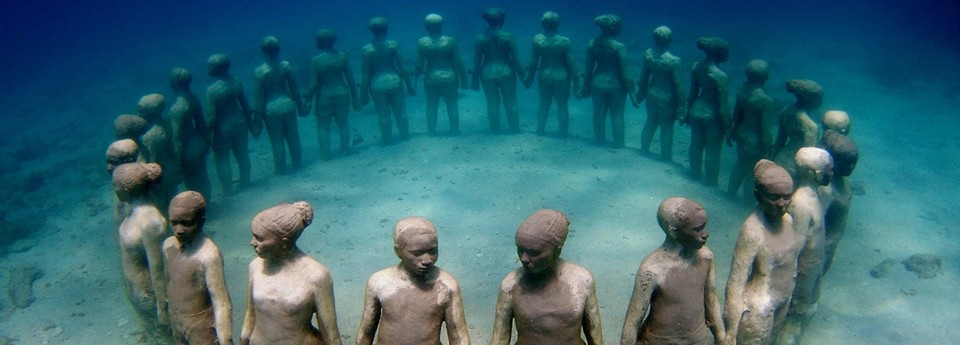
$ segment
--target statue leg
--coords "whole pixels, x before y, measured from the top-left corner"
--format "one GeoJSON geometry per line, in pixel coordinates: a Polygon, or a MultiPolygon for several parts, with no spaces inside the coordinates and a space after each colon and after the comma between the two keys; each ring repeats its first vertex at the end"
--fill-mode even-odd
{"type": "Polygon", "coordinates": [[[568,82],[567,85],[563,85],[558,89],[552,90],[553,98],[557,104],[557,114],[559,130],[559,135],[564,138],[568,136],[569,132],[569,110],[570,86],[568,82]]]}
{"type": "Polygon", "coordinates": [[[459,121],[458,96],[458,91],[456,87],[452,87],[444,91],[443,99],[444,99],[449,122],[450,134],[453,135],[457,135],[460,133],[459,128],[459,121]]]}
{"type": "Polygon", "coordinates": [[[377,113],[379,126],[381,134],[381,141],[382,145],[388,145],[392,143],[392,125],[390,115],[391,110],[389,104],[387,91],[374,91],[372,94],[372,99],[377,113]]]}
{"type": "Polygon", "coordinates": [[[286,173],[284,139],[283,120],[280,116],[268,116],[263,119],[267,130],[275,165],[275,172],[282,175],[286,173]]]}
{"type": "Polygon", "coordinates": [[[329,160],[331,155],[330,148],[330,130],[332,118],[331,117],[331,109],[326,109],[329,107],[323,107],[318,105],[315,112],[317,119],[317,135],[319,144],[320,158],[323,161],[329,160]]]}
{"type": "Polygon", "coordinates": [[[712,122],[705,127],[705,154],[704,156],[705,184],[709,186],[717,186],[718,182],[720,165],[720,157],[723,140],[723,134],[722,129],[717,122],[712,122]]]}
{"type": "Polygon", "coordinates": [[[676,119],[675,114],[676,105],[670,105],[670,106],[663,108],[658,116],[660,131],[661,155],[661,161],[668,162],[672,162],[672,151],[674,131],[674,123],[676,119]]]}
{"type": "Polygon", "coordinates": [[[337,101],[336,104],[337,109],[334,110],[334,115],[340,135],[340,150],[341,154],[345,154],[349,153],[351,149],[350,140],[351,140],[350,135],[349,120],[348,122],[350,108],[349,97],[343,97],[343,99],[337,101]]]}
{"type": "Polygon", "coordinates": [[[519,126],[519,114],[517,102],[516,78],[512,76],[501,81],[501,90],[505,112],[507,117],[507,122],[511,133],[518,133],[520,129],[519,126]]]}
{"type": "Polygon", "coordinates": [[[626,96],[625,92],[620,91],[613,94],[611,98],[610,110],[611,120],[611,128],[615,148],[623,148],[625,145],[625,121],[624,117],[626,96]]]}
{"type": "Polygon", "coordinates": [[[249,185],[251,180],[251,163],[248,148],[248,142],[249,140],[246,132],[244,132],[236,137],[233,147],[233,152],[236,158],[238,164],[240,179],[239,184],[241,187],[245,187],[249,185]]]}
{"type": "Polygon", "coordinates": [[[500,88],[495,80],[482,80],[481,84],[485,95],[486,102],[486,106],[490,128],[492,133],[499,133],[500,129],[500,102],[501,104],[500,88]]]}
{"type": "MultiPolygon", "coordinates": [[[[428,134],[432,136],[436,134],[436,128],[438,115],[438,111],[440,95],[440,90],[436,90],[429,86],[426,91],[427,95],[427,107],[426,111],[427,117],[428,134]]],[[[450,112],[449,103],[446,111],[450,112]]]]}
{"type": "Polygon", "coordinates": [[[286,139],[290,152],[292,165],[293,169],[299,169],[302,165],[302,146],[299,134],[298,121],[296,113],[291,113],[283,116],[283,124],[284,136],[286,139]]]}
{"type": "Polygon", "coordinates": [[[545,132],[545,127],[548,115],[549,110],[554,96],[551,89],[541,83],[540,85],[539,100],[537,116],[537,134],[542,136],[545,132]]]}
{"type": "Polygon", "coordinates": [[[592,95],[593,103],[593,126],[596,144],[601,145],[605,145],[605,134],[606,130],[605,125],[605,119],[608,108],[608,101],[605,94],[597,92],[592,95]]]}
{"type": "Polygon", "coordinates": [[[702,179],[702,169],[705,134],[702,122],[697,120],[690,121],[691,133],[691,138],[689,150],[689,158],[691,173],[691,177],[696,180],[702,179]]]}
{"type": "Polygon", "coordinates": [[[233,191],[232,169],[230,165],[230,148],[218,149],[214,150],[215,168],[218,178],[220,182],[223,194],[231,194],[233,191]]]}
{"type": "Polygon", "coordinates": [[[390,92],[389,97],[389,103],[393,112],[400,136],[400,140],[407,140],[409,137],[409,126],[406,108],[405,105],[405,96],[402,88],[398,88],[390,92]]]}
{"type": "MultiPolygon", "coordinates": [[[[646,111],[647,115],[646,120],[641,132],[641,153],[648,154],[653,137],[660,123],[660,109],[647,99],[646,106],[646,111]]],[[[663,134],[661,131],[661,138],[663,134]]]]}

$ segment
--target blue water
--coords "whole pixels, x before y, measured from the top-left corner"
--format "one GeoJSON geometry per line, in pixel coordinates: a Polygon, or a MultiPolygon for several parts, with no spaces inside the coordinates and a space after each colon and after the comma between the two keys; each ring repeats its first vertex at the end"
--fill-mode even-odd
{"type": "MultiPolygon", "coordinates": [[[[636,76],[641,51],[650,46],[649,32],[658,25],[670,25],[675,37],[671,50],[689,66],[703,55],[693,44],[698,36],[722,36],[731,43],[730,60],[722,65],[736,86],[743,81],[743,65],[753,58],[765,58],[772,68],[767,91],[777,99],[789,99],[782,82],[793,77],[817,80],[827,92],[822,110],[841,109],[849,111],[862,158],[852,178],[866,193],[855,196],[848,232],[826,283],[819,312],[804,343],[941,343],[958,337],[955,295],[960,237],[951,227],[960,199],[960,143],[954,129],[960,127],[960,4],[957,0],[776,2],[748,1],[628,1],[607,3],[532,1],[504,3],[481,1],[341,1],[62,2],[39,0],[0,3],[0,86],[0,248],[0,269],[32,265],[46,272],[33,286],[37,301],[28,309],[16,309],[0,297],[0,334],[17,343],[129,343],[137,321],[123,294],[110,211],[113,202],[102,156],[113,137],[112,120],[119,114],[134,112],[139,96],[157,91],[169,96],[168,70],[179,65],[194,71],[193,90],[199,94],[211,80],[204,74],[206,57],[217,52],[233,57],[233,71],[251,89],[253,68],[262,62],[258,44],[265,34],[280,37],[283,57],[292,62],[304,87],[316,29],[333,28],[339,32],[338,48],[349,52],[355,70],[359,65],[359,48],[370,40],[366,20],[381,14],[390,20],[390,38],[400,41],[411,69],[416,39],[424,35],[422,18],[433,11],[445,17],[444,33],[458,39],[465,64],[472,66],[473,37],[486,27],[479,14],[488,6],[502,6],[525,63],[543,10],[561,13],[560,33],[571,37],[581,70],[586,42],[597,34],[591,18],[611,12],[624,18],[621,41],[627,44],[636,76]],[[892,278],[873,279],[865,272],[885,258],[901,259],[916,253],[932,253],[944,258],[943,274],[928,281],[898,270],[892,278]]],[[[387,230],[397,219],[413,214],[427,214],[441,229],[442,266],[461,279],[474,344],[488,341],[498,280],[516,265],[511,233],[525,216],[544,206],[568,212],[576,229],[564,257],[590,267],[597,276],[606,341],[616,342],[637,264],[661,239],[651,207],[668,195],[686,195],[702,201],[710,213],[721,297],[736,231],[752,205],[725,198],[719,190],[703,187],[685,179],[687,128],[678,129],[674,158],[682,165],[662,165],[636,155],[645,110],[628,108],[627,149],[613,150],[590,144],[590,101],[571,100],[573,141],[534,137],[535,90],[520,90],[523,135],[488,136],[481,92],[461,92],[463,138],[426,138],[421,95],[408,99],[413,141],[381,149],[371,106],[353,116],[354,125],[367,139],[356,155],[319,163],[312,116],[301,120],[306,169],[290,177],[274,177],[266,139],[251,141],[254,161],[254,190],[220,200],[207,228],[224,252],[238,335],[243,316],[246,266],[253,254],[247,245],[249,219],[261,208],[305,198],[319,210],[301,245],[334,272],[341,334],[355,335],[363,281],[375,270],[394,263],[387,230]]],[[[721,188],[733,160],[732,149],[724,149],[721,188]]]]}

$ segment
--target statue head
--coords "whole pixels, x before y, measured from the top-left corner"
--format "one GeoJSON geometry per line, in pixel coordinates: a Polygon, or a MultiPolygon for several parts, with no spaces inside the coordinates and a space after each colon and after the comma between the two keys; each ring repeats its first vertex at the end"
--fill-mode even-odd
{"type": "Polygon", "coordinates": [[[442,28],[443,24],[443,20],[442,16],[432,13],[425,17],[424,24],[427,31],[432,33],[435,32],[439,32],[442,28]]]}
{"type": "Polygon", "coordinates": [[[182,67],[177,67],[172,69],[169,79],[172,90],[181,91],[189,90],[190,85],[192,82],[192,76],[191,72],[187,69],[182,67]]]}
{"type": "Polygon", "coordinates": [[[138,140],[148,129],[148,122],[143,118],[139,116],[127,114],[122,114],[117,117],[114,122],[116,139],[131,139],[138,140]]]}
{"type": "Polygon", "coordinates": [[[485,21],[491,26],[497,26],[502,25],[505,21],[505,11],[498,7],[492,7],[485,10],[482,16],[485,21]]]}
{"type": "Polygon", "coordinates": [[[314,215],[312,206],[303,200],[292,204],[281,204],[259,212],[254,218],[251,225],[253,236],[251,243],[259,257],[266,259],[275,259],[283,256],[290,252],[296,246],[296,242],[306,227],[311,224],[314,215]]]}
{"type": "Polygon", "coordinates": [[[754,59],[747,63],[745,72],[748,81],[759,83],[764,83],[769,77],[769,65],[765,60],[761,59],[754,59]]]}
{"type": "Polygon", "coordinates": [[[801,180],[814,180],[820,185],[828,185],[831,181],[833,173],[833,160],[829,153],[824,149],[813,147],[803,147],[796,152],[795,161],[797,168],[798,178],[801,180]]]}
{"type": "Polygon", "coordinates": [[[652,35],[653,40],[655,44],[659,47],[664,48],[668,47],[672,42],[672,31],[669,27],[665,26],[659,26],[653,30],[652,35]]]}
{"type": "Polygon", "coordinates": [[[851,175],[857,163],[859,156],[859,150],[856,144],[847,136],[833,130],[826,130],[823,135],[822,140],[822,146],[830,155],[834,162],[833,172],[837,175],[846,177],[851,175]]]}
{"type": "Polygon", "coordinates": [[[316,47],[320,49],[332,49],[337,39],[337,33],[332,29],[322,29],[316,32],[315,39],[316,47]]]}
{"type": "Polygon", "coordinates": [[[394,229],[394,249],[395,253],[401,261],[401,267],[409,273],[415,276],[424,276],[434,271],[436,261],[438,257],[438,238],[435,226],[428,219],[421,217],[408,217],[396,222],[394,229]]]}
{"type": "Polygon", "coordinates": [[[566,239],[570,222],[564,214],[558,211],[545,209],[537,211],[526,219],[517,230],[515,238],[519,258],[526,272],[537,274],[554,268],[558,261],[561,251],[566,239]]]}
{"type": "Polygon", "coordinates": [[[696,250],[702,248],[705,244],[708,237],[709,233],[706,227],[707,221],[707,215],[702,205],[690,199],[681,197],[671,197],[661,202],[657,212],[657,219],[658,223],[668,238],[678,243],[684,248],[690,250],[696,250]]]}
{"type": "Polygon", "coordinates": [[[165,107],[165,99],[163,95],[157,93],[153,93],[141,97],[137,105],[137,115],[142,117],[149,122],[159,120],[165,107]]]}
{"type": "Polygon", "coordinates": [[[265,36],[261,41],[260,47],[262,52],[265,56],[273,58],[278,56],[280,49],[280,43],[278,39],[274,36],[265,36]]]}
{"type": "Polygon", "coordinates": [[[824,130],[833,130],[844,135],[849,135],[850,127],[850,119],[847,112],[840,110],[828,110],[823,115],[822,121],[824,130]]]}
{"type": "Polygon", "coordinates": [[[755,183],[754,194],[760,208],[768,219],[773,220],[780,220],[787,211],[791,201],[793,190],[793,181],[791,175],[783,168],[770,160],[762,159],[756,163],[753,171],[755,183]]]}
{"type": "Polygon", "coordinates": [[[160,181],[162,176],[162,170],[159,164],[153,163],[143,163],[135,162],[123,164],[114,169],[112,177],[115,192],[119,200],[124,202],[128,202],[136,198],[145,196],[150,186],[154,185],[160,181]]]}
{"type": "Polygon", "coordinates": [[[107,171],[112,174],[115,168],[123,164],[136,162],[138,158],[138,146],[134,140],[130,139],[121,139],[112,143],[108,148],[106,152],[107,171]]]}
{"type": "Polygon", "coordinates": [[[796,100],[796,106],[801,109],[808,110],[815,109],[821,106],[824,92],[821,86],[814,81],[806,79],[791,79],[786,81],[786,90],[795,96],[796,100]]]}
{"type": "Polygon", "coordinates": [[[621,26],[622,22],[619,16],[612,14],[604,14],[594,18],[594,25],[598,26],[601,29],[601,33],[606,36],[618,36],[621,31],[621,26]]]}
{"type": "Polygon", "coordinates": [[[717,37],[700,37],[697,41],[697,48],[705,52],[706,56],[719,63],[726,61],[729,56],[729,43],[724,39],[717,37]]]}
{"type": "Polygon", "coordinates": [[[229,72],[231,61],[229,57],[225,54],[214,54],[209,57],[207,61],[207,67],[208,75],[215,77],[222,77],[226,76],[229,72]]]}
{"type": "Polygon", "coordinates": [[[559,15],[555,12],[551,11],[547,11],[542,15],[541,20],[541,25],[543,29],[550,31],[556,30],[559,25],[560,19],[559,15]]]}
{"type": "Polygon", "coordinates": [[[386,18],[377,16],[371,19],[368,23],[368,28],[373,34],[378,35],[383,35],[387,33],[388,27],[388,22],[386,18]]]}
{"type": "Polygon", "coordinates": [[[170,227],[175,237],[182,246],[191,243],[202,231],[205,220],[205,210],[206,206],[204,198],[201,194],[195,191],[184,191],[175,196],[170,202],[168,211],[170,227]]]}

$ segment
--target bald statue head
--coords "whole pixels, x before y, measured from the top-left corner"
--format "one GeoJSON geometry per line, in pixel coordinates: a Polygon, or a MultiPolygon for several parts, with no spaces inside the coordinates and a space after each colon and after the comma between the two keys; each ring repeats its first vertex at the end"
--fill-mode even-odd
{"type": "Polygon", "coordinates": [[[266,57],[270,58],[274,58],[279,55],[280,47],[280,43],[278,38],[274,36],[265,36],[261,41],[260,47],[262,52],[266,57]]]}
{"type": "Polygon", "coordinates": [[[748,62],[745,73],[749,82],[762,83],[766,82],[769,76],[769,65],[765,60],[761,59],[755,59],[748,62]]]}
{"type": "Polygon", "coordinates": [[[439,14],[431,13],[425,17],[424,25],[427,31],[432,33],[436,32],[438,33],[442,28],[444,20],[439,14]]]}
{"type": "Polygon", "coordinates": [[[428,219],[421,217],[407,217],[397,222],[394,228],[394,252],[401,261],[399,266],[414,277],[431,277],[436,271],[435,264],[438,258],[438,240],[436,228],[428,219]]]}
{"type": "Polygon", "coordinates": [[[813,147],[803,147],[795,154],[795,161],[797,168],[798,175],[800,180],[808,179],[812,179],[816,181],[821,185],[829,185],[833,174],[833,160],[829,153],[824,149],[813,147]]]}
{"type": "Polygon", "coordinates": [[[850,127],[850,119],[847,112],[839,110],[829,110],[824,113],[822,122],[824,130],[833,130],[844,135],[849,135],[850,127]]]}
{"type": "Polygon", "coordinates": [[[209,57],[207,61],[207,70],[209,75],[215,77],[223,77],[228,75],[231,64],[231,59],[225,54],[214,54],[209,57]]]}
{"type": "Polygon", "coordinates": [[[114,142],[107,148],[106,155],[107,171],[112,174],[115,168],[123,164],[136,162],[138,158],[138,146],[134,140],[130,139],[122,139],[114,142]]]}
{"type": "Polygon", "coordinates": [[[170,202],[168,210],[170,227],[176,239],[180,242],[181,246],[191,243],[202,230],[205,220],[205,215],[206,205],[204,197],[200,193],[193,191],[184,191],[175,196],[170,202]]]}
{"type": "Polygon", "coordinates": [[[387,33],[388,29],[388,20],[384,17],[379,17],[379,16],[371,19],[368,23],[368,28],[373,34],[378,35],[383,35],[387,33]]]}
{"type": "Polygon", "coordinates": [[[165,99],[163,95],[155,93],[153,93],[141,97],[138,103],[137,108],[138,115],[150,122],[157,120],[160,118],[165,106],[165,99]]]}
{"type": "Polygon", "coordinates": [[[435,242],[437,238],[437,231],[433,223],[427,219],[422,217],[408,217],[398,221],[395,225],[394,230],[394,243],[395,247],[402,248],[413,239],[417,237],[425,237],[432,238],[435,242]]]}
{"type": "Polygon", "coordinates": [[[622,20],[619,16],[612,14],[604,14],[594,18],[594,25],[600,28],[603,35],[610,36],[614,37],[619,35],[621,31],[622,20]]]}
{"type": "Polygon", "coordinates": [[[337,39],[337,33],[332,29],[322,29],[316,32],[315,39],[315,43],[317,48],[322,49],[332,49],[337,39]]]}
{"type": "Polygon", "coordinates": [[[560,16],[555,12],[551,11],[547,11],[542,15],[541,20],[541,25],[543,29],[549,31],[553,31],[557,29],[559,25],[560,21],[560,16]]]}
{"type": "Polygon", "coordinates": [[[114,122],[116,139],[131,139],[138,140],[148,130],[148,121],[139,116],[127,114],[122,114],[117,117],[114,122]]]}
{"type": "Polygon", "coordinates": [[[666,48],[671,44],[673,39],[672,35],[672,31],[669,27],[665,26],[659,26],[653,30],[652,35],[653,40],[656,45],[661,48],[666,48]]]}
{"type": "Polygon", "coordinates": [[[856,166],[859,156],[859,150],[856,144],[847,136],[833,130],[825,130],[822,140],[822,146],[830,155],[834,161],[834,174],[845,177],[850,175],[856,166]]]}
{"type": "Polygon", "coordinates": [[[792,197],[793,189],[793,181],[791,176],[786,170],[770,160],[762,159],[755,164],[754,171],[754,178],[755,182],[754,195],[761,209],[767,218],[773,220],[780,220],[787,211],[792,197]]]}
{"type": "Polygon", "coordinates": [[[505,21],[505,11],[498,7],[491,7],[484,11],[482,16],[485,21],[491,26],[495,26],[502,25],[505,21]]]}
{"type": "Polygon", "coordinates": [[[708,234],[706,230],[707,217],[706,212],[702,205],[695,201],[687,198],[679,197],[671,197],[661,202],[657,212],[657,219],[658,223],[668,238],[681,244],[684,248],[693,249],[698,249],[705,245],[708,234]]]}
{"type": "Polygon", "coordinates": [[[568,229],[570,222],[564,214],[558,211],[546,209],[537,211],[526,219],[520,226],[517,231],[516,236],[518,240],[522,238],[534,239],[542,241],[552,245],[557,248],[562,248],[568,234],[568,229]]]}

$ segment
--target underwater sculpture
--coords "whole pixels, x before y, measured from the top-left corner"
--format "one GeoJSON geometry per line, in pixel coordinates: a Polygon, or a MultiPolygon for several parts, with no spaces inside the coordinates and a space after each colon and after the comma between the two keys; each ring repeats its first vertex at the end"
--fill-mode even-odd
{"type": "Polygon", "coordinates": [[[183,177],[184,185],[187,190],[193,190],[207,196],[211,195],[211,186],[207,166],[207,159],[210,149],[209,137],[210,131],[205,119],[200,100],[191,90],[192,75],[190,71],[184,68],[179,67],[172,70],[170,77],[170,86],[176,94],[176,98],[169,110],[170,121],[173,131],[173,143],[183,177]]]}
{"type": "Polygon", "coordinates": [[[458,87],[465,90],[469,87],[466,71],[459,53],[459,49],[455,39],[442,33],[443,18],[436,14],[429,14],[424,21],[425,28],[428,32],[428,36],[420,38],[417,43],[416,65],[414,71],[415,79],[414,86],[421,75],[425,75],[424,80],[424,88],[427,100],[426,110],[427,116],[428,134],[435,135],[440,99],[444,101],[449,122],[450,134],[455,135],[459,133],[458,87]]]}
{"type": "Polygon", "coordinates": [[[735,197],[739,194],[742,185],[744,185],[743,196],[748,198],[751,194],[748,189],[751,183],[744,184],[744,180],[750,180],[750,173],[760,159],[768,158],[773,145],[772,130],[777,123],[772,112],[773,100],[764,90],[764,85],[769,76],[769,66],[765,60],[755,59],[747,64],[745,72],[747,79],[740,88],[737,94],[732,116],[732,126],[728,140],[736,141],[737,160],[730,174],[727,192],[730,196],[735,197]]]}
{"type": "Polygon", "coordinates": [[[352,105],[354,111],[359,111],[361,107],[357,92],[353,73],[349,66],[349,60],[346,53],[334,48],[337,37],[336,31],[329,29],[321,29],[316,33],[315,40],[316,46],[321,52],[311,60],[311,66],[308,89],[305,94],[307,109],[315,104],[314,114],[317,118],[317,126],[320,149],[320,158],[325,161],[331,159],[330,140],[331,123],[335,121],[338,129],[340,142],[340,154],[349,154],[351,145],[350,139],[349,114],[352,105]]]}
{"type": "Polygon", "coordinates": [[[166,174],[154,191],[158,208],[163,208],[176,193],[182,177],[173,140],[173,132],[170,123],[162,116],[165,106],[165,97],[155,93],[141,97],[137,106],[137,115],[141,117],[147,121],[147,130],[142,136],[140,154],[145,162],[160,164],[166,174]]]}
{"type": "Polygon", "coordinates": [[[724,344],[726,335],[722,321],[721,307],[715,291],[714,255],[705,244],[709,235],[706,212],[700,204],[687,198],[671,197],[661,202],[657,212],[657,221],[666,237],[660,246],[644,258],[637,272],[633,293],[627,308],[620,344],[709,344],[711,332],[717,344],[724,344]]]}
{"type": "Polygon", "coordinates": [[[820,295],[820,282],[823,274],[825,254],[825,196],[820,194],[820,187],[829,185],[832,178],[833,160],[827,151],[813,147],[803,147],[796,152],[797,188],[792,197],[792,201],[788,211],[793,218],[795,232],[805,238],[805,243],[799,254],[795,285],[789,309],[783,325],[776,334],[775,344],[798,344],[803,330],[815,312],[820,295]]]}
{"type": "Polygon", "coordinates": [[[850,127],[850,121],[849,114],[841,110],[828,110],[823,115],[822,121],[823,131],[832,130],[843,135],[849,135],[850,127]]]}
{"type": "Polygon", "coordinates": [[[398,264],[374,273],[366,283],[364,302],[356,344],[373,344],[375,335],[378,344],[426,344],[440,345],[441,327],[445,322],[449,345],[469,345],[470,341],[459,284],[453,276],[435,265],[438,255],[438,240],[436,228],[429,220],[421,217],[408,217],[397,222],[394,228],[394,252],[400,260],[398,264]]]}
{"type": "Polygon", "coordinates": [[[489,26],[484,33],[477,35],[474,58],[474,68],[471,86],[473,90],[479,90],[481,85],[486,99],[486,108],[491,132],[500,133],[500,105],[502,100],[508,126],[511,133],[519,133],[519,113],[517,105],[516,84],[517,78],[524,79],[524,73],[520,62],[515,40],[513,36],[502,28],[505,20],[505,13],[501,8],[493,7],[484,11],[483,18],[489,26]]]}
{"type": "Polygon", "coordinates": [[[302,149],[297,122],[297,114],[304,117],[310,112],[304,104],[293,73],[293,68],[289,61],[280,59],[279,54],[280,47],[279,40],[273,36],[268,36],[262,39],[260,46],[266,61],[254,70],[255,79],[252,105],[253,117],[262,119],[267,131],[270,142],[274,160],[275,172],[282,175],[289,173],[286,163],[284,143],[290,152],[292,169],[299,169],[302,164],[302,149]]]}
{"type": "Polygon", "coordinates": [[[557,108],[558,132],[561,137],[567,137],[569,133],[569,100],[571,93],[581,89],[580,81],[572,51],[570,39],[557,33],[560,20],[558,13],[548,11],[541,17],[541,25],[544,31],[534,37],[531,49],[531,58],[527,73],[523,81],[525,87],[529,88],[533,83],[535,74],[538,76],[539,102],[537,116],[537,135],[544,134],[549,110],[551,103],[556,102],[557,108]]]}
{"type": "Polygon", "coordinates": [[[730,134],[730,118],[727,97],[727,89],[728,75],[717,66],[729,57],[729,44],[723,39],[716,37],[700,37],[697,42],[697,47],[705,53],[705,58],[694,64],[691,76],[691,88],[688,100],[687,112],[682,121],[690,125],[691,131],[691,139],[689,150],[691,177],[697,180],[703,179],[703,183],[709,186],[716,186],[718,182],[720,163],[720,154],[724,137],[730,134]]]}
{"type": "MultiPolygon", "coordinates": [[[[130,139],[122,139],[114,142],[107,148],[106,155],[107,171],[112,176],[114,170],[122,164],[137,162],[139,157],[138,146],[134,140],[130,139]]],[[[124,218],[130,213],[130,206],[128,202],[121,201],[115,194],[115,200],[113,209],[114,219],[114,226],[118,228],[124,218]]]]}
{"type": "Polygon", "coordinates": [[[232,307],[224,275],[222,255],[217,245],[203,233],[206,210],[206,203],[202,195],[195,191],[186,191],[180,193],[171,200],[169,207],[169,222],[173,235],[163,242],[163,257],[167,278],[166,292],[171,328],[176,343],[195,345],[203,344],[216,345],[232,344],[232,307]]]}
{"type": "Polygon", "coordinates": [[[337,324],[334,300],[333,280],[327,268],[303,252],[296,243],[303,231],[313,221],[313,208],[309,203],[300,201],[293,204],[283,204],[261,211],[254,218],[251,225],[253,237],[251,244],[258,256],[249,265],[249,275],[246,312],[239,344],[313,344],[340,345],[341,341],[337,324]],[[317,327],[312,326],[314,316],[317,327]]]}
{"type": "Polygon", "coordinates": [[[824,218],[825,228],[825,244],[824,275],[831,266],[838,244],[845,232],[849,210],[853,194],[848,178],[856,166],[859,156],[859,150],[855,143],[847,136],[831,129],[824,132],[820,146],[828,152],[834,161],[833,178],[829,185],[820,187],[820,192],[827,196],[828,204],[824,218]]]}
{"type": "Polygon", "coordinates": [[[650,146],[657,129],[660,128],[660,160],[666,162],[672,161],[672,153],[674,126],[676,120],[683,117],[686,110],[686,101],[683,94],[681,75],[682,62],[680,58],[670,53],[668,49],[673,39],[671,29],[665,26],[660,26],[653,30],[652,37],[656,47],[647,49],[644,53],[640,78],[637,83],[636,99],[638,104],[646,101],[647,118],[641,133],[641,153],[649,154],[650,146]]]}
{"type": "Polygon", "coordinates": [[[165,290],[167,280],[164,268],[162,254],[162,243],[166,234],[166,220],[150,196],[150,190],[157,187],[162,175],[162,169],[158,163],[125,163],[114,170],[112,178],[115,194],[120,202],[129,203],[130,211],[122,220],[118,229],[118,240],[120,248],[126,295],[138,316],[146,333],[157,340],[163,340],[169,337],[169,322],[165,290]]]}
{"type": "Polygon", "coordinates": [[[507,274],[501,283],[496,307],[493,334],[490,345],[511,344],[512,325],[516,322],[517,344],[584,344],[583,336],[588,344],[603,344],[601,322],[594,278],[591,272],[585,268],[561,259],[560,254],[568,233],[569,220],[563,213],[553,210],[540,210],[531,215],[521,224],[516,233],[517,254],[523,266],[507,274]]]}
{"type": "Polygon", "coordinates": [[[400,136],[400,140],[406,140],[409,135],[409,126],[405,103],[404,85],[408,95],[415,96],[415,89],[404,65],[404,61],[397,41],[387,39],[388,22],[386,18],[376,17],[369,21],[368,27],[374,37],[372,42],[364,46],[361,53],[361,74],[360,101],[361,105],[366,105],[372,99],[377,112],[382,144],[387,145],[392,143],[392,128],[391,113],[392,111],[400,136]]]}
{"type": "MultiPolygon", "coordinates": [[[[143,147],[142,136],[148,130],[148,124],[146,120],[140,116],[128,114],[123,114],[116,117],[114,121],[115,137],[117,140],[124,139],[129,139],[134,140],[139,147],[143,147]]],[[[142,156],[138,160],[142,161],[142,156]]]]}
{"type": "Polygon", "coordinates": [[[262,119],[254,118],[241,82],[234,76],[229,73],[231,62],[229,56],[222,54],[214,54],[207,59],[207,69],[210,76],[217,80],[206,88],[206,101],[205,110],[207,121],[211,128],[212,134],[212,148],[214,155],[216,171],[224,194],[231,194],[234,190],[232,170],[230,166],[230,154],[233,153],[239,168],[240,188],[249,185],[251,165],[248,149],[248,132],[255,137],[259,136],[262,130],[262,119]]]}
{"type": "Polygon", "coordinates": [[[726,284],[724,318],[727,335],[726,344],[772,344],[774,334],[786,317],[795,283],[794,278],[797,272],[797,259],[805,243],[805,238],[795,231],[793,218],[787,211],[790,205],[793,192],[793,180],[786,170],[767,159],[762,159],[756,163],[753,171],[755,184],[754,195],[757,202],[757,209],[747,217],[742,226],[736,242],[729,276],[726,284]]]}
{"type": "Polygon", "coordinates": [[[615,39],[621,32],[621,18],[612,14],[598,15],[594,20],[594,24],[600,28],[601,32],[599,36],[590,40],[587,49],[586,64],[582,88],[579,93],[581,98],[593,98],[593,126],[595,138],[598,145],[605,144],[606,119],[609,114],[614,147],[621,148],[625,146],[625,124],[624,116],[626,99],[629,94],[632,101],[637,107],[634,90],[634,85],[628,75],[628,62],[625,45],[615,39]]]}
{"type": "Polygon", "coordinates": [[[791,79],[786,82],[786,90],[795,96],[795,103],[782,109],[779,114],[779,129],[774,147],[774,161],[779,165],[785,168],[796,180],[797,176],[797,170],[794,158],[798,150],[803,147],[810,147],[816,145],[819,130],[817,125],[811,118],[809,114],[815,109],[821,107],[823,96],[823,90],[821,86],[812,80],[800,79],[791,79]]]}

